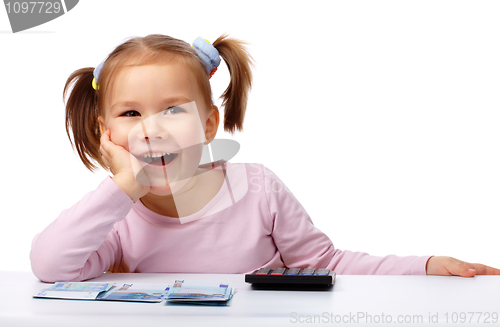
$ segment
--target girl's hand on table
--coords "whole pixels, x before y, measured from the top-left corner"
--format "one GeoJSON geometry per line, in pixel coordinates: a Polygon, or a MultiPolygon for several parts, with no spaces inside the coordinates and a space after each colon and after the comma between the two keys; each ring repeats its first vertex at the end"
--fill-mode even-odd
{"type": "Polygon", "coordinates": [[[427,262],[426,269],[427,275],[455,276],[468,277],[472,277],[476,275],[500,275],[500,270],[492,267],[481,264],[475,263],[470,263],[459,260],[452,257],[442,256],[432,256],[427,262]]]}

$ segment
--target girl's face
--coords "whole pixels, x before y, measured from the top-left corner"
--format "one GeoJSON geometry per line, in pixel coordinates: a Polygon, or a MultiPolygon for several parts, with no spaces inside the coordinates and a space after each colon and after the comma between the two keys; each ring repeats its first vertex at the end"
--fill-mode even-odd
{"type": "Polygon", "coordinates": [[[142,184],[151,186],[150,192],[159,195],[166,195],[174,193],[187,183],[190,177],[194,176],[198,168],[204,143],[213,139],[217,130],[218,112],[216,107],[207,108],[193,74],[182,66],[174,64],[135,66],[123,68],[115,75],[105,99],[103,116],[98,116],[102,133],[110,128],[112,142],[128,150],[137,160],[133,166],[137,181],[142,184]]]}

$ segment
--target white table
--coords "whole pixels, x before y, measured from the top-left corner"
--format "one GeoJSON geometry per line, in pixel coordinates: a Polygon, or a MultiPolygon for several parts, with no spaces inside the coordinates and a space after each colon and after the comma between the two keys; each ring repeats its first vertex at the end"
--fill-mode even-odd
{"type": "Polygon", "coordinates": [[[0,327],[30,326],[42,327],[71,326],[227,326],[235,327],[244,326],[408,326],[500,326],[500,276],[478,276],[469,279],[457,277],[423,276],[368,276],[338,275],[333,289],[329,291],[267,291],[253,290],[250,284],[244,283],[244,275],[150,274],[106,274],[92,281],[159,283],[172,283],[176,279],[208,280],[230,282],[237,291],[227,307],[183,305],[160,303],[147,303],[35,299],[31,296],[48,285],[41,282],[32,274],[27,272],[0,272],[2,294],[0,302],[0,327]],[[492,316],[497,316],[496,323],[492,316]]]}

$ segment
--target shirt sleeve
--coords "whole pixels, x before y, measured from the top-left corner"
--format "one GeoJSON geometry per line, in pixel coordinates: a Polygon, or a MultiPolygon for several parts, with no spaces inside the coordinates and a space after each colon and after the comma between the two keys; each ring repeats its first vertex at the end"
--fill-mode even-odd
{"type": "Polygon", "coordinates": [[[30,256],[32,269],[35,275],[42,281],[46,282],[69,281],[81,281],[99,276],[106,270],[120,262],[122,255],[118,232],[115,226],[116,222],[122,221],[134,205],[133,201],[117,186],[111,178],[107,177],[95,190],[88,193],[78,202],[70,208],[61,212],[58,218],[33,238],[30,256]]]}
{"type": "Polygon", "coordinates": [[[287,267],[314,268],[326,268],[334,271],[338,274],[348,274],[413,275],[426,275],[426,263],[430,256],[408,256],[402,257],[391,255],[380,257],[361,252],[343,251],[335,248],[328,236],[315,227],[311,219],[303,207],[281,180],[270,170],[264,166],[265,191],[273,224],[272,236],[284,262],[287,267]]]}

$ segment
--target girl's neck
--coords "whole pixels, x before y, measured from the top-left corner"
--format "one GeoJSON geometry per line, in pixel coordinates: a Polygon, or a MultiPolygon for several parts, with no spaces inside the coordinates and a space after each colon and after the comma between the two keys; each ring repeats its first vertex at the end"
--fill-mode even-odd
{"type": "Polygon", "coordinates": [[[188,216],[198,212],[210,202],[220,190],[224,181],[224,173],[222,170],[212,169],[207,170],[203,169],[199,169],[199,173],[195,176],[180,190],[173,195],[161,196],[149,193],[140,199],[143,204],[149,209],[154,212],[161,215],[176,218],[188,216]]]}

